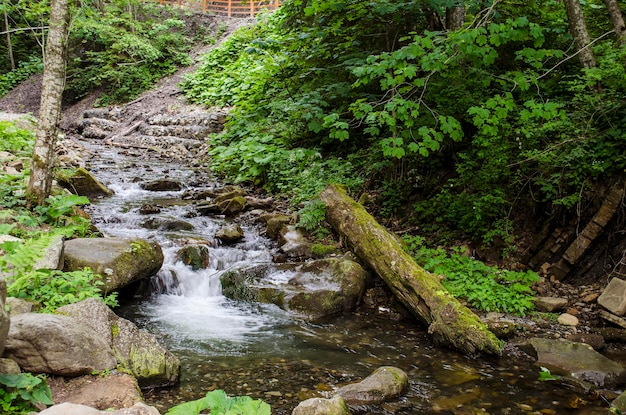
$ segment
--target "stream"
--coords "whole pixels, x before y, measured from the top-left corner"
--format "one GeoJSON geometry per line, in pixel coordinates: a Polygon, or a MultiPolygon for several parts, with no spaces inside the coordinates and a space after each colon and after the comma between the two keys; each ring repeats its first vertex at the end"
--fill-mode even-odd
{"type": "Polygon", "coordinates": [[[185,189],[219,187],[218,183],[203,170],[147,156],[142,152],[105,147],[87,140],[84,145],[96,154],[87,166],[99,180],[116,192],[114,196],[93,201],[87,210],[104,236],[138,237],[157,240],[164,250],[165,264],[152,281],[152,293],[130,301],[114,311],[159,337],[160,341],[181,359],[182,369],[180,387],[143,391],[146,402],[157,407],[163,415],[173,405],[202,397],[210,390],[223,389],[229,396],[244,395],[262,399],[271,405],[273,415],[289,414],[300,401],[316,396],[330,397],[337,386],[363,379],[379,366],[390,365],[406,370],[410,380],[409,390],[401,398],[372,407],[352,409],[355,414],[591,414],[608,405],[601,401],[584,402],[561,382],[538,381],[539,369],[527,359],[514,357],[469,359],[453,351],[435,347],[423,326],[408,317],[396,322],[386,311],[363,307],[352,313],[341,315],[329,321],[311,323],[294,319],[274,306],[237,303],[221,295],[219,275],[226,270],[237,265],[272,262],[274,247],[254,226],[241,223],[246,239],[232,246],[220,246],[214,242],[215,232],[228,221],[221,217],[194,216],[190,202],[182,199],[183,191],[152,192],[141,189],[140,184],[161,178],[178,180],[185,189]],[[185,240],[204,240],[211,244],[209,269],[195,271],[175,260],[177,251],[185,240]],[[164,220],[183,220],[193,225],[192,231],[166,231],[144,226],[149,217],[164,220]],[[160,214],[140,215],[138,209],[148,203],[161,206],[160,214]]]}

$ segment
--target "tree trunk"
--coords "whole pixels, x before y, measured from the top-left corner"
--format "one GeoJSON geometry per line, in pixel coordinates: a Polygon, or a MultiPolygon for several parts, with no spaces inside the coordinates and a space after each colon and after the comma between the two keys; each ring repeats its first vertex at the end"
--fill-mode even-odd
{"type": "Polygon", "coordinates": [[[416,317],[426,325],[436,341],[470,355],[480,352],[501,355],[502,343],[487,328],[478,317],[449,294],[436,277],[417,265],[411,257],[403,249],[398,240],[381,225],[359,204],[349,197],[343,189],[336,185],[328,185],[320,195],[321,200],[326,204],[326,218],[340,235],[346,238],[353,247],[355,252],[363,261],[367,262],[387,284],[396,296],[416,317]]]}
{"type": "Polygon", "coordinates": [[[446,8],[446,29],[449,31],[453,31],[462,28],[465,19],[466,11],[465,6],[456,6],[452,7],[446,8]]]}
{"type": "Polygon", "coordinates": [[[7,48],[10,62],[11,66],[11,70],[15,70],[16,68],[15,63],[12,46],[12,42],[10,30],[9,25],[8,13],[4,10],[4,24],[6,32],[7,44],[7,48]]]}
{"type": "Polygon", "coordinates": [[[44,71],[43,75],[39,116],[36,132],[36,139],[32,155],[32,162],[30,179],[27,190],[27,197],[30,203],[43,204],[45,199],[49,196],[52,182],[54,162],[54,147],[58,133],[58,128],[60,117],[63,91],[65,86],[65,57],[67,47],[66,43],[69,29],[69,16],[68,0],[51,0],[50,26],[45,49],[44,71]]]}
{"type": "Polygon", "coordinates": [[[584,68],[592,68],[597,66],[595,56],[589,45],[591,41],[586,25],[583,12],[579,0],[564,0],[564,3],[569,24],[569,28],[570,32],[573,37],[576,49],[579,54],[579,58],[581,63],[584,68]]]}
{"type": "Polygon", "coordinates": [[[616,38],[620,46],[626,44],[626,25],[620,8],[616,0],[604,0],[608,13],[616,34],[616,38]]]}

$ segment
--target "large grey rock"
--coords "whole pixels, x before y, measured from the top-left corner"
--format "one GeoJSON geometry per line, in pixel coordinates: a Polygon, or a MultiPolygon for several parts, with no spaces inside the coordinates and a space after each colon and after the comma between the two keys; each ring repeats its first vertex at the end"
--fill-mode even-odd
{"type": "Polygon", "coordinates": [[[611,387],[623,381],[626,371],[623,365],[604,356],[596,351],[589,345],[570,341],[540,338],[529,339],[526,345],[522,347],[525,351],[536,358],[536,365],[547,368],[554,374],[573,377],[593,384],[598,387],[611,387]]]}
{"type": "Polygon", "coordinates": [[[329,258],[302,263],[267,265],[259,265],[231,270],[220,276],[224,295],[235,300],[268,303],[272,303],[302,318],[313,320],[351,310],[360,302],[368,276],[367,272],[356,262],[348,258],[329,258]]]}
{"type": "Polygon", "coordinates": [[[138,403],[129,408],[125,408],[113,411],[101,411],[88,406],[70,403],[60,403],[62,404],[55,405],[39,413],[39,415],[160,415],[158,410],[154,407],[148,406],[142,403],[138,403]]]}
{"type": "Polygon", "coordinates": [[[405,372],[398,368],[390,366],[384,366],[375,370],[371,375],[359,382],[347,385],[342,387],[337,390],[337,394],[343,397],[346,402],[351,405],[367,405],[379,403],[399,396],[405,391],[408,386],[408,376],[405,372]]]}
{"type": "Polygon", "coordinates": [[[600,305],[612,313],[618,316],[623,316],[626,312],[626,281],[618,278],[613,278],[609,283],[600,296],[597,301],[599,305],[600,305]]]}
{"type": "Polygon", "coordinates": [[[318,398],[313,398],[303,401],[292,411],[292,415],[350,415],[351,413],[344,399],[340,395],[336,395],[330,399],[318,398]]]}
{"type": "Polygon", "coordinates": [[[158,243],[138,238],[134,239],[116,238],[79,238],[66,241],[64,253],[64,271],[80,270],[88,266],[96,273],[102,275],[104,284],[102,290],[108,292],[115,291],[126,286],[135,281],[155,275],[161,267],[164,259],[162,250],[158,243]]]}
{"type": "Polygon", "coordinates": [[[178,382],[180,371],[180,362],[178,358],[159,344],[155,336],[138,328],[131,322],[118,316],[99,300],[93,298],[58,308],[57,313],[69,316],[91,327],[107,344],[112,350],[119,364],[135,376],[142,387],[157,387],[173,385],[178,382]]]}
{"type": "Polygon", "coordinates": [[[45,373],[72,377],[116,368],[117,363],[112,350],[107,342],[91,327],[67,316],[46,314],[25,313],[12,317],[4,356],[15,360],[24,371],[39,373],[45,373]]]}
{"type": "Polygon", "coordinates": [[[3,276],[0,275],[0,355],[1,357],[4,350],[7,337],[9,330],[10,325],[10,321],[9,316],[5,308],[5,306],[7,291],[6,282],[3,276]]]}

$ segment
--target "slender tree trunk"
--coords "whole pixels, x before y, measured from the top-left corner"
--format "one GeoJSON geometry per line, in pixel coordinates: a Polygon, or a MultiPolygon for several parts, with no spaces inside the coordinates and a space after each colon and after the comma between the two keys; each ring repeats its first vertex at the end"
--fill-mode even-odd
{"type": "Polygon", "coordinates": [[[62,95],[65,85],[65,75],[67,40],[69,28],[69,13],[68,0],[51,0],[50,27],[46,44],[39,117],[36,132],[36,139],[32,155],[32,162],[30,179],[27,190],[27,196],[29,203],[43,204],[45,199],[49,196],[53,177],[54,157],[54,148],[58,132],[62,100],[62,95]]]}
{"type": "Polygon", "coordinates": [[[4,26],[6,31],[7,45],[8,53],[12,70],[16,69],[14,57],[12,47],[12,41],[9,27],[9,23],[8,14],[5,10],[4,15],[4,26]]]}
{"type": "Polygon", "coordinates": [[[469,355],[473,355],[479,352],[501,355],[503,344],[487,328],[478,317],[451,295],[447,291],[441,284],[439,278],[418,266],[408,253],[404,251],[398,240],[381,225],[359,204],[348,196],[342,188],[336,185],[328,185],[319,196],[326,206],[326,218],[342,237],[345,237],[361,260],[368,263],[372,268],[386,283],[395,295],[417,318],[428,326],[428,331],[439,342],[469,355]]]}
{"type": "Polygon", "coordinates": [[[604,0],[611,21],[616,33],[616,38],[619,44],[622,45],[626,44],[626,25],[620,8],[617,0],[604,0]]]}
{"type": "Polygon", "coordinates": [[[446,30],[452,31],[460,29],[463,25],[465,19],[466,11],[465,6],[457,6],[453,7],[446,8],[446,30]]]}
{"type": "Polygon", "coordinates": [[[582,8],[580,4],[579,0],[564,0],[564,3],[569,24],[569,29],[574,39],[575,46],[579,54],[579,58],[581,63],[584,68],[591,68],[597,66],[595,56],[589,45],[591,41],[586,25],[582,8]]]}

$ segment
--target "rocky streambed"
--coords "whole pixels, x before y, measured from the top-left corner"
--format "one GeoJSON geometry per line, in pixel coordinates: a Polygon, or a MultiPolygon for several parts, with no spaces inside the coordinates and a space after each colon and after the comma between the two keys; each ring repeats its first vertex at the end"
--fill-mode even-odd
{"type": "Polygon", "coordinates": [[[95,222],[109,237],[130,236],[158,240],[164,251],[164,266],[119,313],[151,332],[181,360],[180,387],[144,390],[145,400],[163,413],[172,405],[203,396],[208,390],[223,389],[230,395],[247,395],[270,402],[275,414],[288,414],[303,401],[313,398],[331,399],[345,385],[361,381],[381,367],[393,366],[407,374],[407,385],[399,396],[380,402],[351,402],[352,413],[459,413],[519,414],[528,413],[604,413],[620,391],[622,371],[619,343],[594,344],[615,360],[607,360],[585,346],[573,346],[564,337],[580,342],[598,338],[587,324],[596,323],[598,287],[575,288],[547,281],[538,287],[546,298],[555,298],[567,293],[567,297],[553,311],[566,311],[581,318],[578,327],[540,319],[522,319],[493,314],[483,316],[500,337],[509,341],[503,357],[471,359],[434,345],[424,327],[420,326],[400,307],[381,282],[350,257],[332,249],[325,259],[316,258],[307,239],[293,239],[293,219],[275,203],[262,195],[249,195],[245,190],[221,186],[201,169],[190,168],[152,152],[95,146],[90,148],[100,161],[88,165],[95,175],[116,192],[116,196],[103,198],[89,208],[95,222]],[[320,263],[344,261],[363,271],[357,282],[350,277],[346,286],[354,290],[349,299],[330,296],[336,303],[306,293],[312,300],[307,310],[295,298],[307,289],[322,288],[328,293],[349,291],[328,277],[330,271],[317,272],[320,263]],[[555,376],[548,381],[540,381],[543,366],[555,376]],[[534,337],[549,338],[548,342],[526,340],[534,337]],[[326,314],[322,313],[321,304],[331,305],[326,314]]]}

